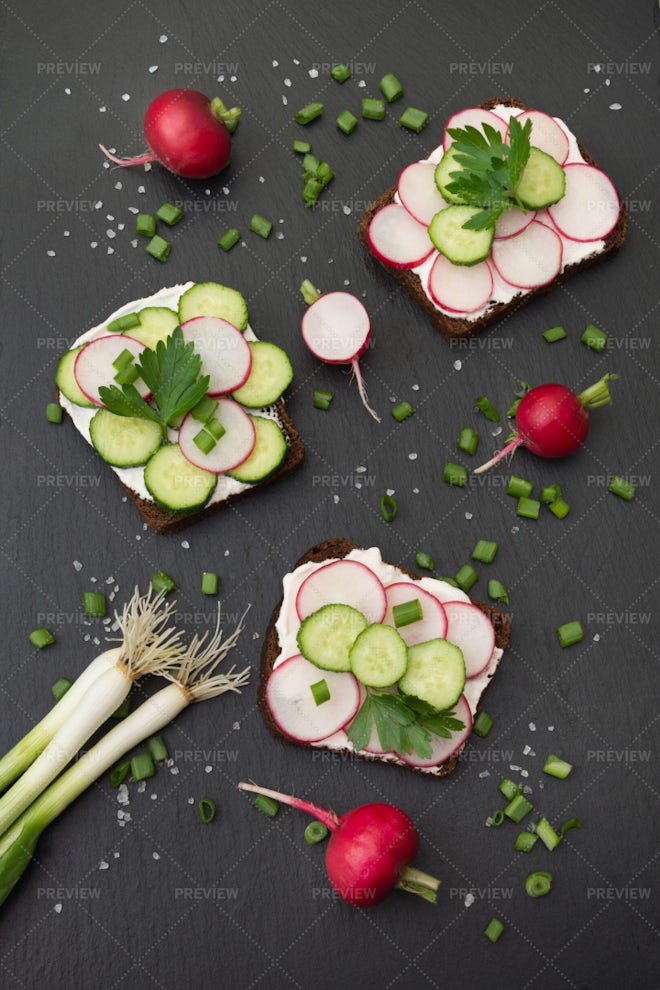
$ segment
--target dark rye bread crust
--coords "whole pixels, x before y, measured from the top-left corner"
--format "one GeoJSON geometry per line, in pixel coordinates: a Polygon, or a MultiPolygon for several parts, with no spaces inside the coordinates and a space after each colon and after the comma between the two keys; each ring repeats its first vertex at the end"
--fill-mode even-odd
{"type": "MultiPolygon", "coordinates": [[[[623,244],[627,231],[627,209],[622,201],[618,223],[604,241],[605,246],[602,251],[575,264],[569,265],[551,282],[530,291],[523,290],[508,303],[499,302],[494,304],[480,318],[473,320],[452,318],[436,308],[423,289],[420,278],[410,270],[396,269],[379,262],[386,271],[399,282],[408,293],[424,310],[443,337],[449,341],[469,338],[481,332],[504,316],[514,312],[538,296],[551,291],[574,274],[614,255],[623,244]]],[[[376,212],[384,206],[393,201],[397,188],[395,184],[370,205],[363,215],[357,230],[360,241],[371,255],[367,235],[368,227],[376,212]]],[[[514,97],[504,97],[488,100],[478,105],[482,108],[490,111],[499,103],[525,110],[529,108],[519,99],[514,97]]],[[[580,152],[587,163],[596,167],[600,167],[593,157],[578,144],[580,152]]]]}
{"type": "MultiPolygon", "coordinates": [[[[279,638],[275,627],[283,601],[282,597],[272,614],[264,636],[261,657],[260,679],[257,691],[258,706],[265,725],[274,737],[283,743],[323,751],[324,747],[299,742],[283,734],[274,721],[266,700],[266,685],[280,650],[279,638]]],[[[342,559],[358,547],[346,539],[334,538],[313,546],[296,563],[294,569],[304,564],[312,562],[319,563],[335,558],[342,559]]],[[[329,751],[341,756],[356,758],[374,762],[383,762],[428,776],[445,777],[454,771],[465,747],[465,743],[451,758],[431,773],[401,762],[385,760],[377,755],[354,752],[348,749],[329,751]]],[[[489,617],[495,627],[495,645],[504,651],[509,642],[511,631],[510,617],[500,610],[476,600],[470,600],[489,617]]],[[[395,565],[402,573],[419,580],[423,575],[414,573],[399,565],[395,565]]],[[[492,681],[492,676],[484,690],[485,691],[492,681]]]]}

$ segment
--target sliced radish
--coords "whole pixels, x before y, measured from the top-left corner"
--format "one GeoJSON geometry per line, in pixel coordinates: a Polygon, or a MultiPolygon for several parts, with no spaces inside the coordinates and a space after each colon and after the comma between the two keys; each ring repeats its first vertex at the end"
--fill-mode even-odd
{"type": "Polygon", "coordinates": [[[186,321],[181,326],[185,342],[193,342],[195,351],[200,357],[202,362],[202,373],[209,376],[208,394],[215,396],[235,391],[243,385],[249,376],[252,362],[252,353],[242,333],[228,321],[217,317],[207,316],[199,316],[186,321]]]}
{"type": "MultiPolygon", "coordinates": [[[[124,334],[113,334],[96,338],[83,346],[76,357],[74,365],[74,377],[78,385],[87,398],[97,405],[102,406],[99,394],[99,387],[116,384],[115,377],[118,372],[113,363],[123,351],[128,350],[134,355],[134,362],[146,348],[144,344],[124,334]]],[[[133,383],[143,398],[148,398],[151,393],[142,380],[138,379],[133,383]]]]}
{"type": "Polygon", "coordinates": [[[304,341],[313,354],[324,362],[340,364],[349,363],[362,354],[367,347],[371,329],[369,316],[364,306],[356,297],[349,293],[339,291],[322,294],[307,309],[302,317],[301,330],[304,341]]]}
{"type": "Polygon", "coordinates": [[[569,156],[569,140],[564,130],[552,117],[545,113],[537,110],[527,110],[515,116],[523,127],[527,120],[532,120],[532,130],[530,138],[531,145],[538,148],[550,155],[562,166],[569,156]]]}
{"type": "Polygon", "coordinates": [[[360,562],[342,559],[331,562],[314,571],[301,585],[296,598],[296,610],[301,621],[325,605],[334,604],[344,604],[352,606],[363,614],[369,624],[382,622],[387,608],[387,602],[384,588],[380,580],[372,570],[360,562]]]}
{"type": "Polygon", "coordinates": [[[449,128],[463,128],[470,126],[480,129],[485,122],[495,128],[505,139],[509,123],[493,112],[476,107],[471,107],[458,112],[449,118],[444,128],[443,147],[444,152],[452,144],[454,139],[448,133],[449,128]]]}
{"type": "Polygon", "coordinates": [[[505,281],[518,288],[531,289],[544,285],[552,281],[561,272],[563,250],[561,238],[554,229],[534,220],[529,226],[516,236],[494,241],[492,251],[492,260],[499,274],[505,281]]]}
{"type": "Polygon", "coordinates": [[[424,758],[415,753],[409,754],[396,754],[402,761],[411,766],[425,768],[437,766],[445,762],[463,745],[470,735],[472,730],[472,716],[470,708],[463,694],[452,710],[455,712],[455,717],[464,722],[464,728],[452,733],[450,738],[444,738],[433,734],[431,743],[432,753],[431,758],[424,758]]]}
{"type": "Polygon", "coordinates": [[[415,220],[427,227],[434,215],[448,205],[440,193],[435,182],[435,164],[426,162],[414,162],[403,169],[399,176],[397,190],[402,204],[415,220]]]}
{"type": "Polygon", "coordinates": [[[446,638],[461,649],[464,658],[467,678],[475,677],[488,666],[495,646],[495,630],[487,616],[475,605],[457,601],[446,603],[444,607],[448,622],[446,638]]]}
{"type": "Polygon", "coordinates": [[[620,201],[616,190],[610,179],[600,169],[581,163],[572,163],[565,166],[566,186],[565,194],[559,202],[548,208],[548,212],[560,233],[572,240],[583,242],[606,238],[617,224],[620,211],[620,201]]]}
{"type": "Polygon", "coordinates": [[[396,203],[391,203],[378,210],[369,224],[367,236],[371,250],[378,259],[389,266],[400,269],[409,269],[421,264],[434,250],[426,226],[419,222],[402,206],[396,203]]]}
{"type": "Polygon", "coordinates": [[[473,312],[483,307],[490,299],[493,287],[492,273],[486,260],[470,266],[459,266],[452,263],[439,252],[429,273],[427,286],[429,294],[437,305],[453,312],[473,312]]]}
{"type": "Polygon", "coordinates": [[[536,211],[530,210],[526,212],[516,208],[507,208],[496,221],[494,235],[495,239],[502,238],[507,238],[521,233],[533,220],[538,218],[536,211]]]}
{"type": "Polygon", "coordinates": [[[246,460],[254,448],[256,440],[256,432],[252,420],[240,405],[231,399],[220,398],[214,417],[224,428],[225,432],[216,442],[208,454],[204,453],[196,443],[194,438],[204,429],[203,424],[189,413],[184,419],[179,430],[178,439],[180,449],[186,459],[196,466],[216,474],[221,474],[237,467],[246,460]]]}
{"type": "Polygon", "coordinates": [[[384,587],[387,601],[387,609],[383,622],[390,625],[395,626],[392,610],[394,606],[416,599],[420,601],[422,612],[422,619],[418,621],[396,628],[406,645],[410,646],[436,638],[445,638],[447,630],[447,618],[443,606],[433,595],[421,588],[413,582],[397,582],[384,587]]]}
{"type": "Polygon", "coordinates": [[[316,742],[331,736],[352,720],[358,710],[360,702],[360,692],[357,680],[351,673],[321,670],[300,655],[294,655],[277,666],[270,675],[266,687],[265,698],[274,720],[281,732],[297,741],[307,743],[316,742]],[[329,700],[317,705],[310,686],[324,679],[331,694],[329,700]]]}

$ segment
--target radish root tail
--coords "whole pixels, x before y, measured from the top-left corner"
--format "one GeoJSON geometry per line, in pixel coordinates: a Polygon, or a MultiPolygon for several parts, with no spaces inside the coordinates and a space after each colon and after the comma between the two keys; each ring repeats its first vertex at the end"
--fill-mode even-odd
{"type": "Polygon", "coordinates": [[[115,164],[123,167],[135,165],[145,164],[156,161],[157,157],[153,152],[149,151],[133,158],[120,158],[112,153],[103,145],[99,143],[99,147],[107,158],[115,164]]]}
{"type": "Polygon", "coordinates": [[[474,474],[479,474],[491,468],[509,454],[514,452],[519,446],[524,445],[524,440],[520,437],[516,437],[509,443],[491,459],[473,471],[474,474]]]}
{"type": "Polygon", "coordinates": [[[358,386],[358,390],[363,404],[366,409],[377,422],[381,422],[381,418],[369,404],[366,389],[357,358],[354,358],[351,363],[358,386]]]}

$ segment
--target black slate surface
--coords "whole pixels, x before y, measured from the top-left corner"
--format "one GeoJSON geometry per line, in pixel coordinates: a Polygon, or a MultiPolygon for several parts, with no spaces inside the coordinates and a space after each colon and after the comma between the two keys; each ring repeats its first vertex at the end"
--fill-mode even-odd
{"type": "Polygon", "coordinates": [[[4,988],[195,988],[470,987],[605,990],[652,990],[658,983],[657,590],[658,232],[658,47],[652,3],[385,3],[310,5],[163,2],[50,4],[30,0],[2,7],[2,437],[2,749],[11,746],[48,708],[52,681],[77,674],[95,654],[103,629],[80,621],[82,591],[118,585],[117,604],[162,568],[176,578],[181,623],[192,631],[208,623],[214,608],[198,591],[202,570],[218,570],[228,629],[248,601],[253,605],[235,659],[256,669],[248,690],[189,709],[165,734],[176,763],[130,794],[130,821],[120,827],[116,795],[105,779],[78,800],[42,838],[35,862],[3,908],[0,929],[0,985],[4,988]],[[514,637],[486,703],[496,722],[489,739],[472,741],[455,775],[439,782],[382,766],[336,760],[273,743],[254,706],[260,641],[286,571],[310,544],[342,535],[411,567],[417,548],[433,553],[439,574],[455,574],[480,537],[501,544],[495,564],[481,566],[473,593],[484,598],[488,576],[498,576],[510,590],[514,637]],[[49,426],[44,418],[58,356],[76,336],[121,304],[187,278],[218,279],[245,292],[256,332],[287,347],[297,374],[287,402],[307,445],[307,461],[298,474],[176,537],[154,536],[71,425],[49,426]],[[582,274],[467,345],[450,347],[360,247],[354,232],[362,209],[393,182],[400,168],[433,147],[450,112],[503,93],[564,118],[618,186],[631,214],[628,242],[616,260],[582,274]],[[235,784],[248,777],[342,811],[368,800],[388,800],[406,809],[421,829],[418,866],[443,878],[436,907],[399,893],[375,910],[359,912],[332,897],[323,869],[323,846],[305,846],[305,816],[287,809],[271,822],[256,812],[235,784]],[[571,458],[549,463],[525,453],[462,490],[442,484],[442,469],[463,424],[479,428],[483,457],[502,443],[472,404],[483,393],[504,411],[521,382],[562,381],[579,391],[608,371],[617,373],[613,407],[594,413],[589,442],[571,458]],[[158,92],[174,86],[193,86],[243,108],[232,165],[215,180],[185,183],[156,166],[150,171],[105,169],[98,142],[129,155],[143,150],[142,111],[158,92]],[[373,319],[373,345],[362,362],[371,401],[384,417],[380,426],[367,415],[345,370],[320,365],[301,345],[299,284],[307,276],[323,289],[349,288],[363,298],[373,319]],[[515,826],[485,829],[503,775],[526,781],[537,805],[556,825],[577,815],[584,823],[553,852],[513,853],[515,826]],[[186,218],[172,233],[173,254],[163,267],[133,245],[131,206],[152,212],[166,199],[185,204],[186,218]],[[504,489],[511,470],[539,486],[558,481],[572,509],[563,522],[544,510],[538,522],[520,519],[504,489]],[[381,123],[362,121],[350,139],[337,132],[333,120],[344,107],[356,110],[387,70],[400,75],[406,94],[381,123]],[[307,137],[337,175],[314,211],[302,206],[300,161],[289,150],[293,137],[307,137]],[[432,121],[420,136],[398,128],[399,109],[408,103],[429,110],[432,121]],[[553,872],[552,895],[532,902],[523,891],[524,879],[533,868],[553,872]],[[585,640],[563,651],[554,629],[572,618],[583,621],[585,640]],[[325,102],[325,115],[305,130],[293,122],[294,111],[313,98],[325,102]],[[609,332],[608,348],[597,355],[579,342],[588,321],[609,332]],[[550,751],[575,763],[565,783],[541,774],[550,751]],[[629,504],[606,492],[614,473],[638,482],[629,504]],[[242,230],[245,243],[224,256],[215,241],[233,223],[242,230]],[[275,232],[266,243],[247,230],[254,211],[273,219],[275,232]],[[206,794],[218,802],[217,821],[203,827],[193,803],[206,794]],[[40,653],[26,635],[40,624],[52,628],[58,642],[40,653]],[[400,507],[393,525],[382,521],[378,502],[391,489],[400,507]],[[388,409],[403,398],[415,405],[414,417],[397,426],[388,409]],[[328,414],[311,408],[315,385],[336,393],[328,414]],[[353,65],[353,78],[339,87],[327,73],[337,60],[353,65]],[[493,914],[507,926],[496,946],[481,934],[493,914]],[[569,339],[547,346],[540,333],[563,323],[569,339]]]}

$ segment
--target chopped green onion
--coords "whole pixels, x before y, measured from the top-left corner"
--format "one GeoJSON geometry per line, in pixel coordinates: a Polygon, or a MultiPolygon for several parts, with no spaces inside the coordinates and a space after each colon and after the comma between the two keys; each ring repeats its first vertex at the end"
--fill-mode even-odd
{"type": "Polygon", "coordinates": [[[257,213],[254,213],[250,221],[249,229],[264,239],[268,238],[272,230],[272,223],[261,215],[257,213]]]}
{"type": "Polygon", "coordinates": [[[576,620],[563,624],[556,629],[560,644],[564,648],[570,646],[582,641],[584,634],[582,626],[579,620],[576,620]]]}
{"type": "Polygon", "coordinates": [[[351,75],[351,70],[346,64],[339,64],[332,66],[330,73],[333,79],[339,83],[344,83],[351,75]]]}
{"type": "Polygon", "coordinates": [[[211,823],[214,819],[216,815],[216,806],[214,801],[207,797],[203,797],[198,803],[198,808],[201,821],[205,824],[211,823]]]}
{"type": "Polygon", "coordinates": [[[541,504],[540,501],[523,496],[524,497],[519,498],[516,513],[519,517],[537,520],[538,519],[541,504]]]}
{"type": "Polygon", "coordinates": [[[608,487],[608,491],[626,500],[632,500],[635,494],[636,486],[620,476],[614,476],[611,481],[608,487]]]}
{"type": "Polygon", "coordinates": [[[127,384],[133,384],[139,376],[138,368],[132,363],[128,363],[123,367],[114,375],[114,381],[120,386],[127,384]]]}
{"type": "Polygon", "coordinates": [[[504,584],[497,579],[492,578],[488,580],[487,591],[490,599],[507,605],[510,603],[508,592],[504,584]]]}
{"type": "Polygon", "coordinates": [[[578,818],[573,818],[564,823],[560,828],[560,836],[563,837],[566,831],[574,828],[581,829],[581,820],[578,818]]]}
{"type": "Polygon", "coordinates": [[[422,620],[423,616],[423,611],[419,599],[415,599],[392,606],[392,615],[395,627],[398,628],[422,620]]]}
{"type": "Polygon", "coordinates": [[[162,263],[164,263],[169,255],[171,250],[171,244],[159,235],[155,235],[149,242],[146,247],[146,252],[162,263]]]}
{"type": "Polygon", "coordinates": [[[608,335],[602,330],[589,322],[580,340],[594,351],[599,352],[603,351],[607,343],[608,335]]]}
{"type": "Polygon", "coordinates": [[[322,161],[319,166],[317,172],[317,177],[324,187],[326,185],[334,178],[334,173],[328,162],[322,161]]]}
{"type": "Polygon", "coordinates": [[[169,226],[173,226],[181,220],[184,214],[182,209],[178,208],[169,202],[165,202],[156,212],[156,217],[169,226]]]}
{"type": "Polygon", "coordinates": [[[332,403],[333,397],[333,393],[329,391],[315,388],[313,394],[313,404],[315,408],[327,411],[332,403]]]}
{"type": "Polygon", "coordinates": [[[382,518],[387,522],[392,522],[395,518],[397,513],[398,507],[396,500],[392,496],[385,494],[387,495],[382,496],[380,505],[382,518]]]}
{"type": "Polygon", "coordinates": [[[85,616],[105,616],[107,611],[107,607],[105,594],[101,592],[83,592],[83,612],[85,616]]]}
{"type": "Polygon", "coordinates": [[[544,339],[549,343],[553,343],[566,338],[567,334],[565,330],[562,326],[556,326],[543,332],[544,339]]]}
{"type": "Polygon", "coordinates": [[[311,177],[316,178],[318,177],[318,170],[321,164],[321,160],[316,156],[308,152],[304,157],[303,162],[304,178],[307,179],[311,177]]]}
{"type": "Polygon", "coordinates": [[[310,153],[312,148],[311,143],[305,141],[294,139],[292,145],[293,151],[297,153],[306,154],[310,153]]]}
{"type": "Polygon", "coordinates": [[[461,430],[457,444],[458,449],[470,454],[475,454],[477,449],[480,438],[478,432],[469,427],[465,427],[461,430]]]}
{"type": "Polygon", "coordinates": [[[130,695],[127,695],[118,707],[111,713],[111,717],[118,720],[126,718],[130,712],[131,706],[131,702],[130,695]]]}
{"type": "Polygon", "coordinates": [[[439,577],[438,579],[455,588],[459,587],[455,579],[452,577],[446,576],[439,577]]]}
{"type": "Polygon", "coordinates": [[[464,564],[455,575],[454,578],[459,588],[467,593],[471,587],[475,584],[478,578],[478,575],[474,568],[469,564],[464,564]]]}
{"type": "Polygon", "coordinates": [[[153,575],[150,582],[152,588],[158,595],[159,593],[168,594],[176,588],[176,582],[164,571],[160,571],[153,575]]]}
{"type": "Polygon", "coordinates": [[[403,95],[403,88],[397,77],[392,73],[388,73],[379,81],[379,88],[389,104],[403,95]]]}
{"type": "Polygon", "coordinates": [[[557,483],[548,486],[544,486],[541,493],[541,499],[545,504],[550,504],[563,496],[561,486],[557,483]]]}
{"type": "Polygon", "coordinates": [[[425,127],[429,119],[429,114],[417,108],[408,107],[400,117],[398,122],[400,126],[418,133],[425,127]]]}
{"type": "Polygon", "coordinates": [[[149,778],[155,775],[155,768],[153,758],[149,752],[144,752],[133,757],[130,762],[130,770],[133,781],[138,782],[141,780],[149,778]]]}
{"type": "Polygon", "coordinates": [[[51,692],[56,701],[59,701],[67,692],[72,687],[72,682],[66,678],[59,678],[51,687],[51,692]]]}
{"type": "Polygon", "coordinates": [[[296,122],[303,125],[307,125],[323,113],[323,104],[319,102],[313,101],[308,104],[295,113],[295,118],[296,122]]]}
{"type": "Polygon", "coordinates": [[[329,831],[326,825],[319,821],[314,820],[307,825],[304,832],[304,836],[305,842],[311,845],[321,843],[327,836],[329,831]]]}
{"type": "Polygon", "coordinates": [[[573,765],[551,754],[547,758],[543,768],[543,772],[559,779],[565,779],[570,773],[573,765]]]}
{"type": "Polygon", "coordinates": [[[493,917],[484,931],[484,935],[493,943],[497,942],[504,930],[504,925],[498,918],[493,917]]]}
{"type": "Polygon", "coordinates": [[[210,433],[213,438],[217,441],[223,437],[226,432],[226,430],[222,423],[217,419],[211,417],[206,423],[204,428],[210,433]]]}
{"type": "Polygon", "coordinates": [[[135,230],[138,234],[152,238],[156,231],[156,219],[153,215],[144,213],[139,213],[136,215],[135,226],[135,230]]]}
{"type": "Polygon", "coordinates": [[[46,407],[46,421],[52,424],[61,424],[63,417],[63,407],[57,402],[49,402],[46,407]]]}
{"type": "Polygon", "coordinates": [[[192,408],[191,415],[200,422],[206,424],[213,415],[217,409],[219,404],[218,400],[206,395],[192,408]]]}
{"type": "Polygon", "coordinates": [[[397,422],[401,422],[411,416],[414,412],[412,405],[406,401],[402,401],[391,409],[391,414],[397,422]]]}
{"type": "Polygon", "coordinates": [[[320,292],[309,279],[304,279],[300,286],[300,291],[306,304],[311,305],[320,296],[320,292]]]}
{"type": "Polygon", "coordinates": [[[417,551],[415,558],[416,566],[421,569],[430,571],[434,571],[434,561],[432,556],[422,551],[417,551]]]}
{"type": "Polygon", "coordinates": [[[522,793],[522,788],[509,778],[505,778],[499,783],[498,788],[507,800],[508,801],[512,801],[518,794],[522,793]]]}
{"type": "Polygon", "coordinates": [[[519,823],[527,814],[533,810],[534,806],[521,792],[512,799],[504,810],[504,814],[514,822],[519,823]]]}
{"type": "Polygon", "coordinates": [[[526,892],[529,896],[534,898],[546,895],[550,891],[552,882],[552,874],[542,871],[538,871],[529,875],[525,882],[525,888],[526,892]]]}
{"type": "Polygon", "coordinates": [[[340,113],[336,119],[337,126],[344,134],[349,135],[355,128],[359,122],[357,117],[347,109],[345,109],[340,113]]]}
{"type": "Polygon", "coordinates": [[[311,178],[305,182],[302,192],[303,198],[308,205],[314,205],[317,201],[319,196],[323,189],[323,184],[316,179],[311,178]]]}
{"type": "Polygon", "coordinates": [[[330,691],[326,680],[323,679],[310,685],[310,689],[316,705],[319,706],[331,699],[330,691]]]}
{"type": "Polygon", "coordinates": [[[262,794],[258,794],[253,803],[253,807],[260,811],[268,817],[273,818],[276,816],[279,810],[279,803],[274,799],[262,794]]]}
{"type": "Polygon", "coordinates": [[[504,813],[501,809],[497,809],[490,817],[490,822],[491,826],[500,827],[504,822],[504,813]]]}
{"type": "Polygon", "coordinates": [[[122,332],[140,325],[140,318],[138,313],[134,312],[125,315],[114,320],[106,325],[106,330],[111,333],[118,332],[122,332]]]}
{"type": "Polygon", "coordinates": [[[555,831],[545,817],[542,817],[536,826],[535,832],[544,844],[548,850],[552,851],[558,844],[561,838],[555,831]]]}
{"type": "Polygon", "coordinates": [[[492,563],[498,551],[498,543],[493,541],[478,540],[472,553],[472,559],[484,563],[492,563]]]}
{"type": "Polygon", "coordinates": [[[507,494],[517,498],[526,497],[530,495],[533,489],[533,485],[532,483],[512,474],[507,489],[507,494]]]}
{"type": "Polygon", "coordinates": [[[201,592],[206,595],[217,596],[219,588],[219,575],[214,572],[203,572],[201,586],[201,592]]]}
{"type": "Polygon", "coordinates": [[[494,723],[494,719],[484,711],[480,710],[477,714],[473,724],[472,731],[481,738],[485,738],[491,730],[494,723]]]}
{"type": "Polygon", "coordinates": [[[475,399],[475,404],[488,420],[492,422],[500,422],[500,414],[495,409],[487,396],[480,396],[475,399]]]}
{"type": "Polygon", "coordinates": [[[467,471],[465,467],[450,461],[446,461],[444,466],[443,475],[443,480],[448,484],[463,487],[467,484],[467,471]]]}
{"type": "Polygon", "coordinates": [[[112,367],[119,371],[133,363],[134,355],[128,348],[124,348],[118,355],[112,363],[112,367]]]}
{"type": "Polygon", "coordinates": [[[380,121],[384,119],[385,115],[385,105],[383,101],[379,99],[367,98],[362,98],[362,117],[365,119],[380,121]]]}
{"type": "Polygon", "coordinates": [[[129,761],[125,761],[114,767],[110,774],[110,783],[112,787],[117,788],[125,781],[129,773],[131,765],[129,761]]]}
{"type": "Polygon", "coordinates": [[[570,506],[563,498],[558,498],[551,502],[548,506],[550,510],[557,518],[562,519],[570,512],[570,506]]]}
{"type": "Polygon", "coordinates": [[[538,837],[534,832],[522,831],[517,837],[514,846],[514,851],[520,851],[525,853],[529,853],[537,841],[538,837]]]}
{"type": "Polygon", "coordinates": [[[147,742],[148,750],[154,762],[160,762],[168,759],[169,755],[166,745],[161,736],[157,735],[149,738],[147,742]]]}
{"type": "Polygon", "coordinates": [[[237,244],[240,239],[240,231],[235,227],[230,227],[222,236],[218,241],[218,245],[223,251],[228,252],[237,244]]]}

